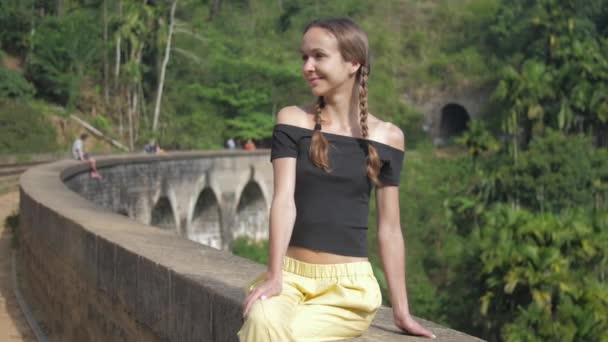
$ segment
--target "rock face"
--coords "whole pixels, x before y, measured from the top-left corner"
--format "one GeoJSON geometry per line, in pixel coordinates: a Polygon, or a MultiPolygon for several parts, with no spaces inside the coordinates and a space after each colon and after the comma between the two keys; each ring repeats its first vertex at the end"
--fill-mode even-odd
{"type": "MultiPolygon", "coordinates": [[[[162,219],[169,209],[176,213],[175,228],[179,232],[191,223],[183,218],[196,218],[195,207],[203,213],[213,207],[206,204],[213,194],[217,198],[221,225],[225,209],[235,212],[249,206],[239,204],[241,198],[255,197],[255,186],[251,185],[252,179],[262,184],[265,176],[254,165],[259,161],[268,164],[268,153],[263,151],[258,154],[192,153],[162,157],[120,156],[103,158],[98,164],[105,178],[101,183],[88,177],[85,165],[72,161],[62,161],[32,168],[21,177],[18,264],[26,299],[50,341],[236,341],[236,333],[242,324],[241,306],[248,283],[265,270],[264,266],[185,238],[171,229],[156,229],[139,222],[142,216],[152,220],[154,208],[160,211],[158,223],[170,225],[172,221],[162,219]],[[241,177],[239,172],[229,173],[244,165],[250,171],[241,177]],[[173,202],[177,197],[191,194],[190,202],[173,202]],[[197,180],[188,186],[178,184],[177,179],[197,180]],[[174,183],[164,180],[159,169],[175,179],[174,183]],[[156,186],[158,190],[147,192],[145,184],[156,186]],[[204,170],[209,175],[194,177],[204,170]],[[136,220],[125,217],[124,213],[131,214],[136,220]],[[169,204],[158,201],[165,196],[169,204]],[[208,187],[214,193],[204,193],[208,187]]],[[[420,339],[397,333],[393,325],[389,308],[382,308],[369,331],[355,341],[412,341],[420,339]]],[[[422,320],[438,336],[437,341],[474,341],[479,339],[422,320]]],[[[268,190],[259,185],[263,195],[268,190]]]]}

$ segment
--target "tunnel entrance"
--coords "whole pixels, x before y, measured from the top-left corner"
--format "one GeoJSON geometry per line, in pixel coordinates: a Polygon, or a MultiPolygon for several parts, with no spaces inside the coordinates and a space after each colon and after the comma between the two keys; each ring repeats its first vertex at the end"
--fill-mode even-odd
{"type": "Polygon", "coordinates": [[[470,115],[464,107],[458,104],[450,103],[443,107],[441,111],[440,132],[440,137],[445,143],[452,137],[457,136],[464,132],[467,128],[470,120],[470,115]]]}
{"type": "Polygon", "coordinates": [[[197,200],[194,210],[193,217],[188,234],[189,239],[217,249],[222,249],[222,244],[220,214],[220,209],[217,198],[214,193],[210,188],[207,188],[202,191],[197,200]]]}
{"type": "Polygon", "coordinates": [[[244,188],[237,207],[237,214],[235,220],[235,226],[233,230],[233,238],[245,236],[255,240],[268,239],[268,215],[266,203],[260,187],[257,183],[250,181],[244,188]]]}
{"type": "Polygon", "coordinates": [[[153,208],[151,216],[151,225],[159,227],[165,229],[176,229],[175,218],[170,201],[167,197],[161,197],[153,208]]]}

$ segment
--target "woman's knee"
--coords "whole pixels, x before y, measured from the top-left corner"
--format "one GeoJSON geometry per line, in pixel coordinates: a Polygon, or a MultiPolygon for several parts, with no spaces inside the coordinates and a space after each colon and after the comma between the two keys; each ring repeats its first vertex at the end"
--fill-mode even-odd
{"type": "Polygon", "coordinates": [[[254,325],[258,327],[265,327],[272,324],[272,320],[268,318],[268,316],[264,307],[264,303],[258,300],[251,307],[245,319],[249,324],[254,325]]]}
{"type": "Polygon", "coordinates": [[[263,301],[261,300],[256,301],[251,307],[245,319],[244,327],[258,331],[267,331],[272,335],[283,336],[283,340],[289,337],[291,334],[289,327],[290,313],[287,306],[282,303],[278,297],[263,301]]]}
{"type": "Polygon", "coordinates": [[[285,330],[285,328],[282,324],[283,320],[277,318],[278,316],[266,302],[258,301],[253,304],[245,319],[245,321],[241,329],[238,334],[241,342],[249,342],[268,341],[272,342],[277,341],[293,341],[290,332],[285,330]]]}

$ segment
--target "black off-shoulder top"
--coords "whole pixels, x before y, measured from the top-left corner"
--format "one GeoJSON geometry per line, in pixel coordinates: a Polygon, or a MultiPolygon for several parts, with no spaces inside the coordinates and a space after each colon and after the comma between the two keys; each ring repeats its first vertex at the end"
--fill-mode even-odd
{"type": "Polygon", "coordinates": [[[296,219],[289,245],[342,255],[362,257],[367,257],[367,229],[370,194],[374,183],[368,178],[366,170],[367,144],[372,144],[376,149],[382,161],[379,179],[383,185],[398,186],[405,152],[389,145],[371,140],[323,132],[324,136],[329,142],[328,152],[331,171],[329,173],[313,165],[309,158],[309,147],[314,130],[287,124],[275,124],[273,131],[271,153],[271,161],[278,158],[297,158],[295,191],[296,219]]]}

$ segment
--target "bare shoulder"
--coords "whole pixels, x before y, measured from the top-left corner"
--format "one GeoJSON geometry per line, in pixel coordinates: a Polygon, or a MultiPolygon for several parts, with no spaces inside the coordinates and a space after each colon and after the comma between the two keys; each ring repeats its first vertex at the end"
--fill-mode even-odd
{"type": "Polygon", "coordinates": [[[403,131],[397,126],[390,122],[383,121],[372,115],[370,115],[368,119],[368,124],[370,128],[370,138],[377,141],[403,151],[405,150],[405,139],[403,131]]]}
{"type": "Polygon", "coordinates": [[[295,105],[283,107],[277,114],[276,117],[276,124],[284,124],[308,128],[311,126],[312,118],[309,110],[309,106],[298,106],[295,105]]]}

